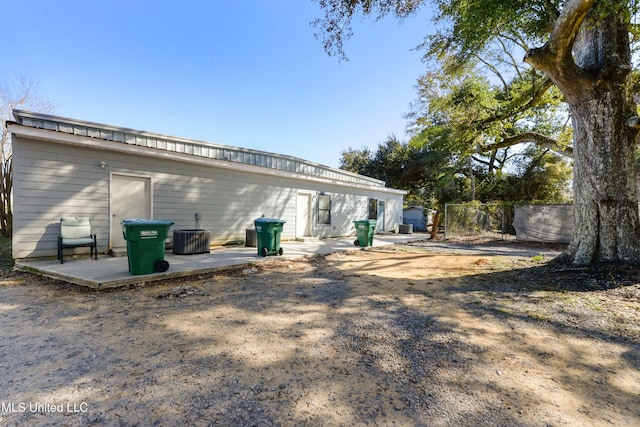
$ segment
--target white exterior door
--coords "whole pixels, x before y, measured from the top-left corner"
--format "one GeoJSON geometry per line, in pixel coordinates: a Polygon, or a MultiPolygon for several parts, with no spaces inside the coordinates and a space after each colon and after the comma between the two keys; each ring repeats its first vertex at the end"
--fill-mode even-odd
{"type": "Polygon", "coordinates": [[[377,226],[376,228],[378,232],[384,232],[385,230],[385,202],[380,200],[378,202],[378,215],[377,226]]]}
{"type": "Polygon", "coordinates": [[[297,196],[296,230],[296,238],[309,237],[311,236],[311,214],[312,212],[311,207],[312,199],[312,195],[307,193],[299,193],[297,196]]]}
{"type": "Polygon", "coordinates": [[[110,207],[111,213],[110,242],[111,248],[122,248],[126,247],[126,242],[123,237],[121,223],[122,219],[135,218],[151,218],[151,178],[112,174],[111,178],[110,191],[110,207]]]}
{"type": "Polygon", "coordinates": [[[397,221],[397,206],[396,201],[392,199],[387,199],[386,212],[387,210],[386,219],[385,230],[391,231],[395,230],[397,231],[396,227],[397,221]]]}

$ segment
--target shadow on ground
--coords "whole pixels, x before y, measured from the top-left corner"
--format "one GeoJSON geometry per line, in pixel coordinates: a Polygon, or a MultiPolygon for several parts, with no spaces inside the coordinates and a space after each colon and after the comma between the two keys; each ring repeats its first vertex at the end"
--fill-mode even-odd
{"type": "Polygon", "coordinates": [[[97,292],[25,275],[0,287],[0,305],[4,327],[0,333],[0,359],[7,374],[0,377],[1,402],[86,405],[86,412],[0,412],[0,425],[94,425],[341,425],[502,425],[517,426],[565,424],[626,425],[640,423],[639,398],[638,283],[629,276],[553,270],[549,266],[532,261],[473,256],[446,264],[452,255],[434,254],[424,250],[397,247],[317,257],[307,261],[285,261],[254,268],[164,282],[152,286],[97,292]],[[628,311],[617,324],[614,310],[626,304],[628,311]]]}

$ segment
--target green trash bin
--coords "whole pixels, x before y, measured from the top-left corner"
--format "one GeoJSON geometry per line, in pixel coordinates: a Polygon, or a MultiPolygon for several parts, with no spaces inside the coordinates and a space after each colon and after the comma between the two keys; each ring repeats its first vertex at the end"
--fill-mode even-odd
{"type": "Polygon", "coordinates": [[[357,236],[357,240],[353,241],[355,246],[365,247],[373,245],[373,238],[375,230],[376,224],[376,220],[361,220],[353,222],[356,229],[357,236]]]}
{"type": "Polygon", "coordinates": [[[129,272],[134,275],[149,274],[167,271],[169,266],[168,262],[164,260],[165,252],[165,242],[167,238],[169,227],[175,223],[171,221],[146,219],[126,219],[121,222],[122,226],[123,236],[127,243],[127,251],[129,268],[129,272]]]}
{"type": "Polygon", "coordinates": [[[283,226],[286,221],[280,219],[270,218],[256,218],[254,222],[257,240],[257,254],[265,257],[268,255],[282,255],[283,251],[280,245],[280,235],[283,229],[283,226]]]}

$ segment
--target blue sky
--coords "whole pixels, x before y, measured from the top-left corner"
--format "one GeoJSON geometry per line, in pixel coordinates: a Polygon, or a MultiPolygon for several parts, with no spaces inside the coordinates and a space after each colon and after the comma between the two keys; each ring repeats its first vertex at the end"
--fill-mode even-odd
{"type": "Polygon", "coordinates": [[[432,29],[428,9],[402,22],[390,18],[379,21],[368,19],[354,22],[354,37],[344,45],[350,61],[342,63],[326,54],[310,22],[322,16],[319,6],[310,0],[185,1],[91,0],[22,0],[5,2],[3,6],[3,59],[0,63],[0,84],[9,85],[19,73],[38,82],[40,95],[54,103],[58,115],[169,135],[287,154],[335,167],[339,164],[341,150],[349,148],[375,147],[391,133],[405,140],[406,121],[403,116],[416,96],[414,85],[425,68],[421,52],[413,50],[432,29]]]}

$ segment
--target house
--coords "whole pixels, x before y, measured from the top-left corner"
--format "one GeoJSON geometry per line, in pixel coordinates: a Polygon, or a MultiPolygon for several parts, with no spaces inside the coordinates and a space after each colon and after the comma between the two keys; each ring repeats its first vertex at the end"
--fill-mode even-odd
{"type": "Polygon", "coordinates": [[[432,223],[432,217],[435,210],[431,209],[426,210],[420,206],[412,206],[403,209],[403,224],[413,224],[413,231],[427,231],[432,223]]]}
{"type": "Polygon", "coordinates": [[[68,215],[88,216],[98,237],[98,251],[102,253],[126,247],[120,222],[126,218],[150,218],[174,221],[173,229],[203,229],[210,232],[211,246],[242,242],[256,217],[275,217],[286,221],[281,236],[282,240],[338,237],[356,234],[352,221],[374,217],[378,219],[377,231],[394,231],[401,222],[404,191],[386,187],[382,181],[286,155],[180,138],[21,110],[13,110],[15,121],[7,122],[7,129],[11,133],[13,154],[13,257],[17,259],[55,256],[60,217],[68,215]]]}

